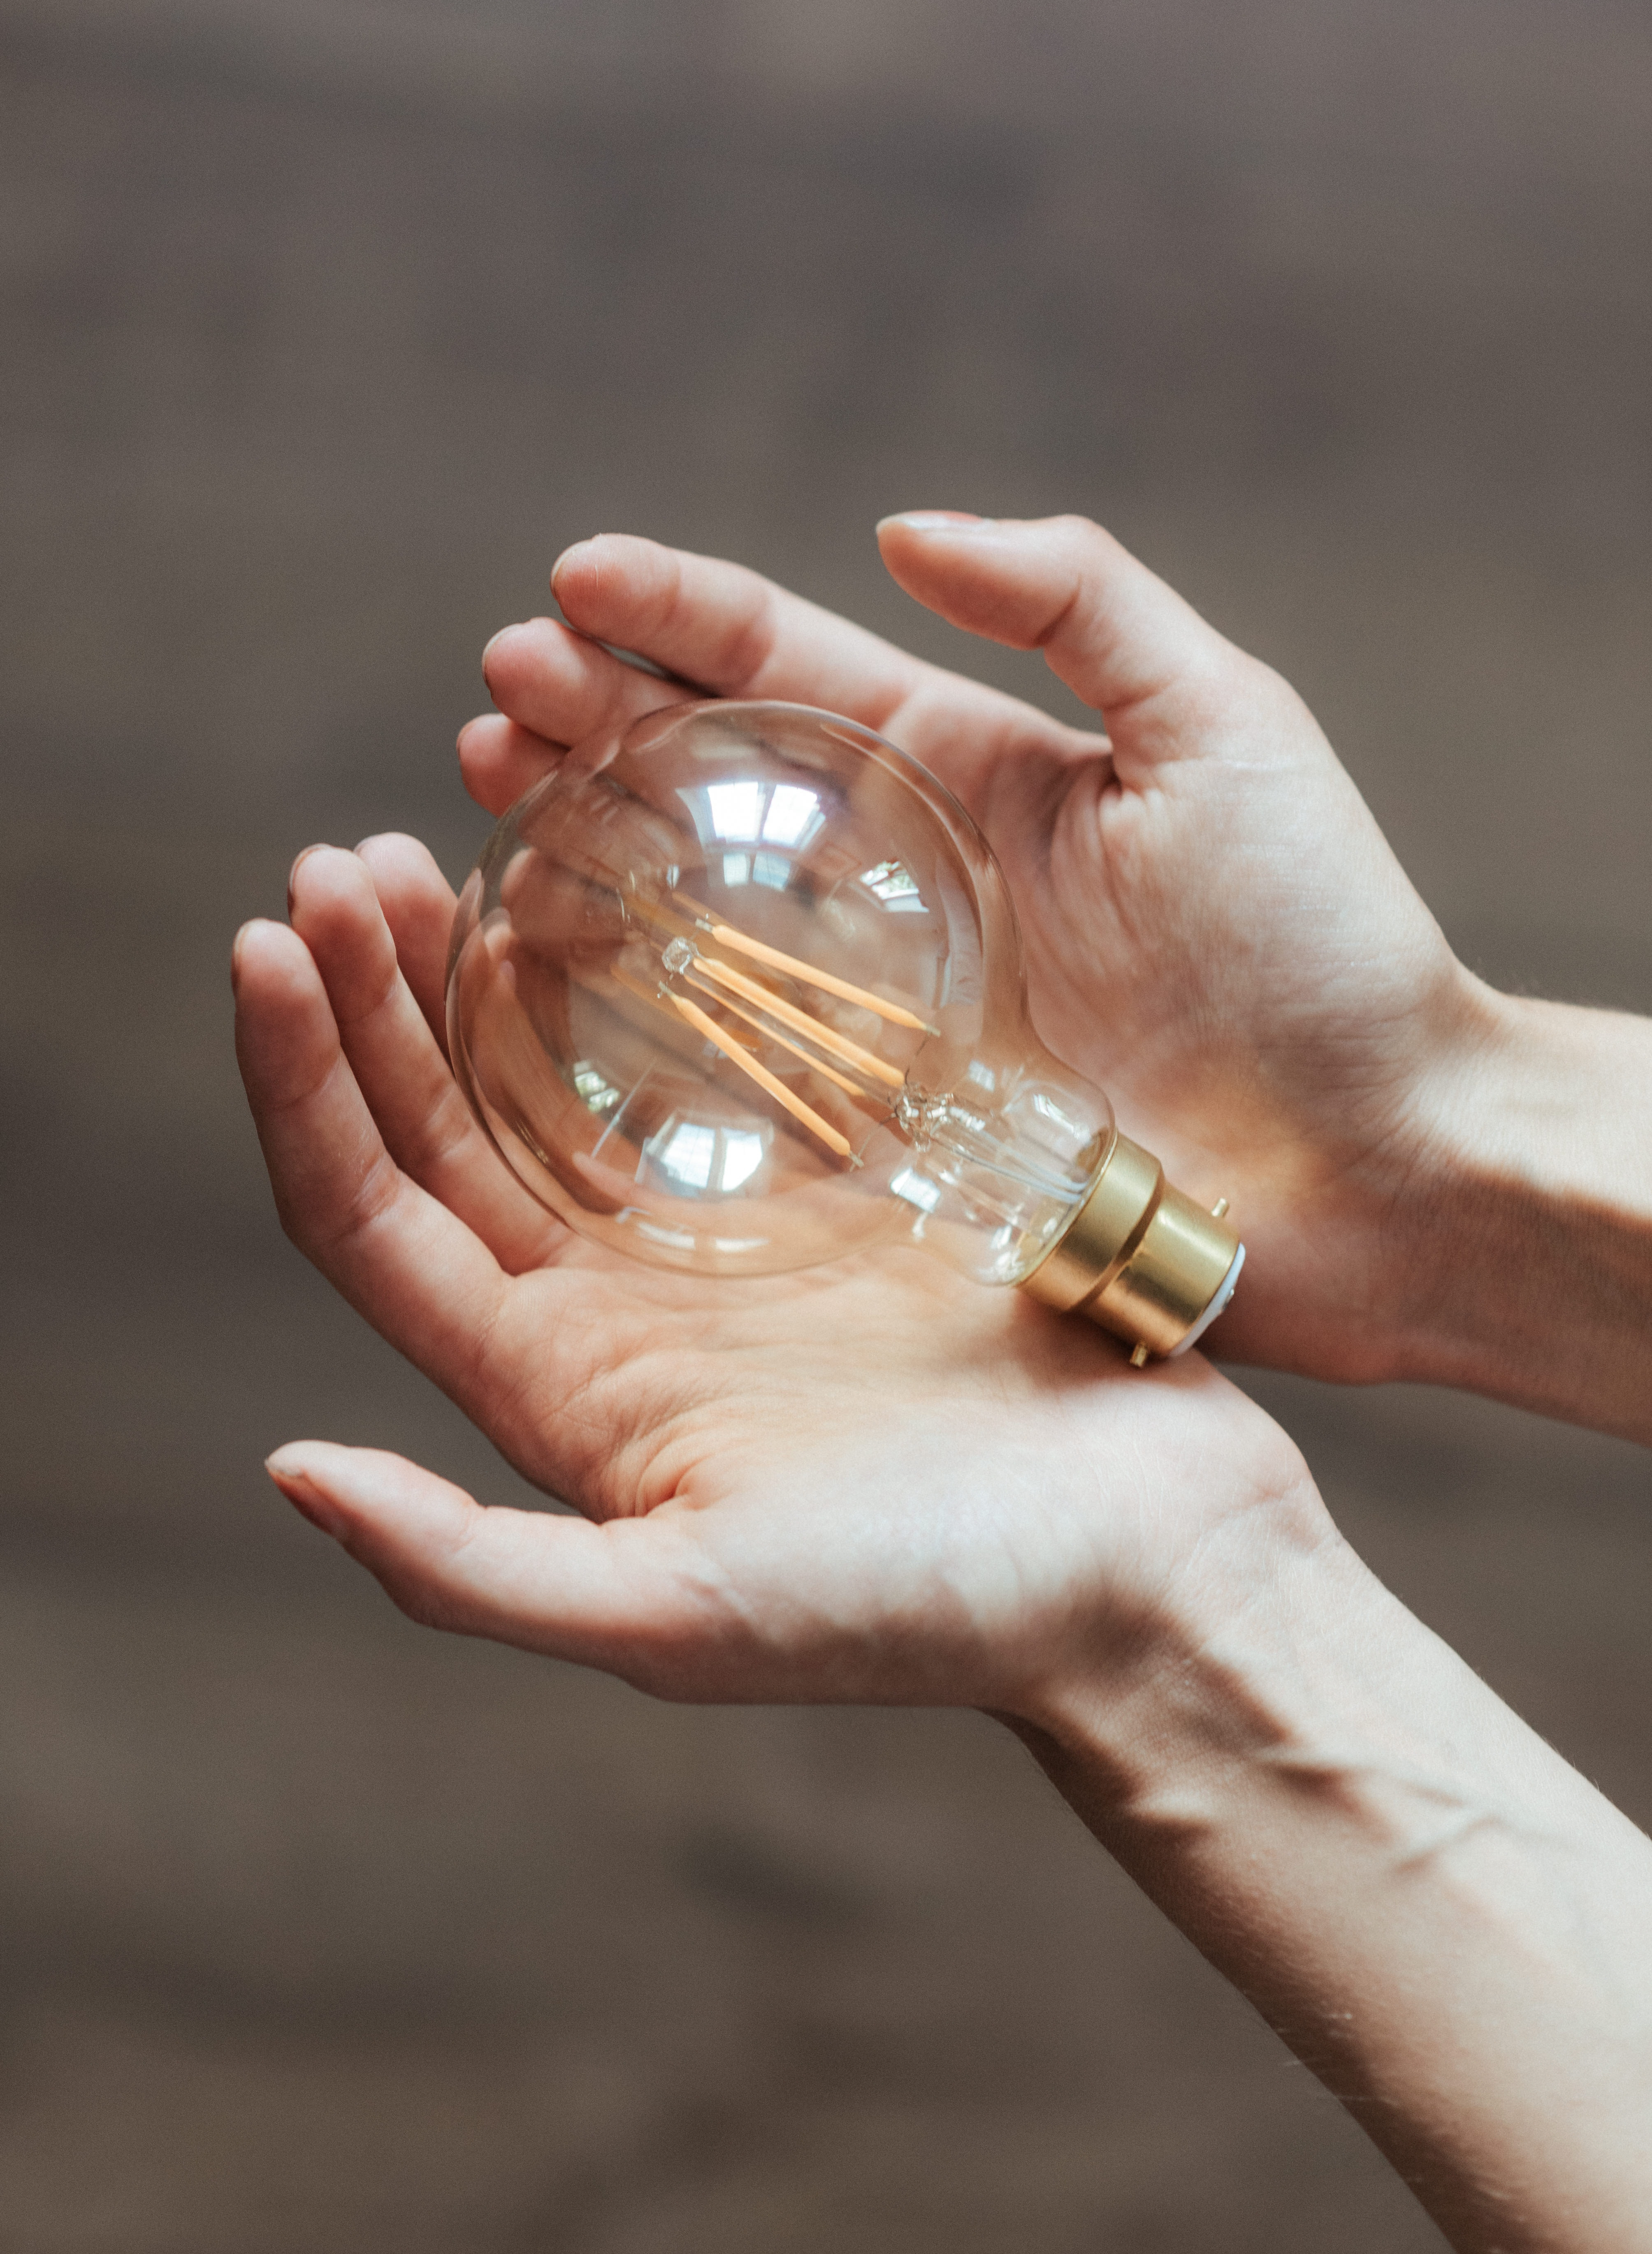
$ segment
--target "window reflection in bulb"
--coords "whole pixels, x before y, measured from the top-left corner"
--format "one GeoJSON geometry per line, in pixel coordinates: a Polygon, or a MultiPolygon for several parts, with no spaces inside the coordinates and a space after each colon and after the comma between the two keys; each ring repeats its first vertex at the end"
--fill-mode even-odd
{"type": "MultiPolygon", "coordinates": [[[[668,706],[599,749],[571,756],[500,822],[460,900],[449,964],[449,1039],[457,1078],[501,1156],[533,1194],[583,1235],[659,1265],[737,1277],[803,1267],[881,1240],[914,1238],[977,1282],[1032,1285],[1167,1352],[1231,1289],[1238,1242],[1221,1229],[1179,1292],[1203,1298],[1121,1323],[1118,1287],[1089,1306],[1100,1240],[1076,1260],[1085,1215],[1126,1144],[1102,1095],[1045,1052],[1026,1020],[1019,934],[1000,872],[964,810],[914,760],[857,724],[797,706],[718,703],[668,706]]],[[[1165,1239],[1163,1179],[1138,1234],[1165,1239]]],[[[1123,1244],[1109,1257],[1120,1272],[1144,1264],[1123,1244]]]]}

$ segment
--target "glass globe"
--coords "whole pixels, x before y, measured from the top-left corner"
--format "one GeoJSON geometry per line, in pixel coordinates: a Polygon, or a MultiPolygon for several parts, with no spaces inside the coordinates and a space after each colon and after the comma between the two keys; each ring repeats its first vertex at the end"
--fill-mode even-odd
{"type": "MultiPolygon", "coordinates": [[[[1083,1214],[1122,1148],[1106,1097],[1048,1054],[1027,1022],[1019,930],[999,869],[960,804],[915,760],[853,721],[788,704],[717,702],[669,705],[609,742],[570,756],[500,821],[460,898],[450,956],[447,1013],[453,1071],[494,1145],[523,1186],[580,1234],[653,1264],[725,1277],[798,1269],[878,1242],[910,1237],[983,1284],[1036,1280],[1083,1214]]],[[[1200,1308],[1149,1340],[1158,1352],[1180,1344],[1236,1264],[1237,1240],[1222,1229],[1199,1277],[1200,1308]]],[[[1177,1194],[1158,1181],[1149,1222],[1177,1194]]]]}

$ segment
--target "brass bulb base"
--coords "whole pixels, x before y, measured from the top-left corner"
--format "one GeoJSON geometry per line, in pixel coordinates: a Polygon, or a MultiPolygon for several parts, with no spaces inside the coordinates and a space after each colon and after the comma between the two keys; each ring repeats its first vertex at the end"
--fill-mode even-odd
{"type": "Polygon", "coordinates": [[[1083,1315],[1133,1346],[1138,1366],[1150,1354],[1169,1357],[1193,1345],[1230,1299],[1245,1255],[1238,1236],[1222,1220],[1169,1185],[1156,1158],[1122,1135],[1116,1135],[1090,1192],[1066,1231],[1021,1287],[1049,1306],[1083,1315]]]}

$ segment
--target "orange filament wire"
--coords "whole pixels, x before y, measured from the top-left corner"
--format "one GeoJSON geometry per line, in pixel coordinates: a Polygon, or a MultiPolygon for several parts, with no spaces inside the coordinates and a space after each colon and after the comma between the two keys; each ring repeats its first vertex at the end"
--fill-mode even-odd
{"type": "Polygon", "coordinates": [[[701,956],[696,960],[707,975],[732,990],[859,1071],[896,1090],[904,1086],[906,1075],[900,1068],[885,1062],[845,1037],[785,1001],[766,986],[710,956],[701,956]]]}
{"type": "Polygon", "coordinates": [[[691,910],[701,923],[708,927],[711,936],[721,943],[793,976],[870,1010],[889,1020],[933,1036],[938,1030],[906,1009],[746,936],[733,928],[716,920],[710,911],[680,892],[672,896],[691,910]]]}
{"type": "MultiPolygon", "coordinates": [[[[790,1053],[850,1096],[862,1097],[865,1092],[858,1084],[809,1053],[803,1046],[763,1023],[759,1016],[722,993],[712,994],[720,1006],[761,1033],[764,1037],[790,1053]]],[[[695,966],[682,975],[703,991],[712,992],[710,982],[695,975],[701,966],[698,961],[695,966]]]]}
{"type": "Polygon", "coordinates": [[[839,1156],[853,1159],[852,1148],[849,1141],[774,1075],[749,1055],[732,1036],[697,1005],[675,993],[670,998],[677,1011],[735,1064],[770,1094],[839,1156]]]}

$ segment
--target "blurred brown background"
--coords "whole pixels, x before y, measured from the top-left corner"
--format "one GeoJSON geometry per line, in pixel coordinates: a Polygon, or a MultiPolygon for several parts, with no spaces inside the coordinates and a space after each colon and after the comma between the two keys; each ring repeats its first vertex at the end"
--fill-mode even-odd
{"type": "MultiPolygon", "coordinates": [[[[305,841],[414,828],[459,875],[483,832],[450,756],[489,630],[542,606],[548,564],[570,538],[621,527],[750,559],[823,600],[1061,708],[1042,668],[951,637],[882,579],[870,527],[902,505],[1096,513],[1308,694],[1460,951],[1505,984],[1652,1009],[1652,18],[1630,0],[4,0],[4,490],[5,1446],[0,1571],[0,2247],[8,2254],[1409,2254],[1442,2243],[1331,2099],[1092,1847],[1010,1741],[964,1715],[665,1710],[606,1681],[417,1632],[274,1496],[258,1466],[270,1446],[310,1432],[397,1447],[498,1498],[513,1481],[454,1413],[338,1305],[278,1235],[232,1068],[226,954],[241,917],[280,909],[287,862],[305,841]]],[[[1652,1474],[1645,1454],[1474,1402],[1265,1382],[1356,1542],[1411,1603],[1643,1823],[1652,1815],[1652,1474]]]]}

